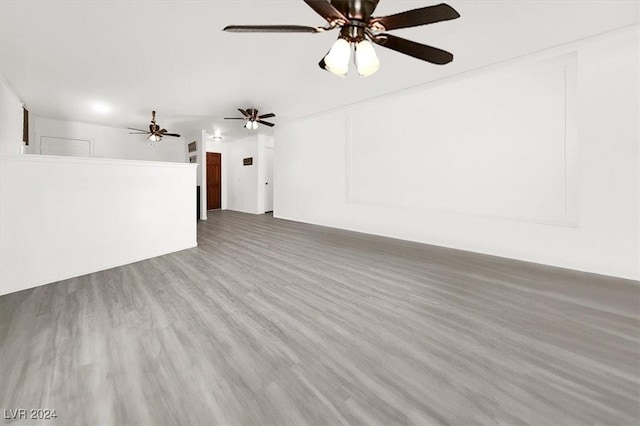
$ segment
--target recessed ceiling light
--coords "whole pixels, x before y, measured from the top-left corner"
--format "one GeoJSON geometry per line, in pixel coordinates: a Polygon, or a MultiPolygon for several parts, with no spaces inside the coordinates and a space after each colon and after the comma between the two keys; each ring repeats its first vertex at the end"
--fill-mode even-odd
{"type": "Polygon", "coordinates": [[[206,136],[207,139],[211,139],[215,141],[221,141],[223,138],[221,134],[221,130],[219,129],[215,129],[213,135],[207,133],[206,136]]]}
{"type": "Polygon", "coordinates": [[[98,113],[102,114],[106,114],[110,112],[111,110],[111,108],[107,105],[103,103],[99,102],[97,102],[93,104],[93,110],[98,113]]]}

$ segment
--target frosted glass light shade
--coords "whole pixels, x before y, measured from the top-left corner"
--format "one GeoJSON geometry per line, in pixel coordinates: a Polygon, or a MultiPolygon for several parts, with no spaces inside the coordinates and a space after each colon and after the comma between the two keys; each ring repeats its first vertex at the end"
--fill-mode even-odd
{"type": "Polygon", "coordinates": [[[161,139],[161,137],[157,135],[153,134],[150,134],[147,139],[150,141],[154,142],[162,140],[161,139]]]}
{"type": "Polygon", "coordinates": [[[328,54],[323,59],[325,69],[337,75],[346,76],[351,55],[351,46],[349,42],[343,38],[339,38],[332,46],[328,54]]]}
{"type": "Polygon", "coordinates": [[[253,120],[252,125],[253,130],[256,130],[258,128],[258,124],[255,120],[254,122],[253,120]]]}
{"type": "Polygon", "coordinates": [[[363,40],[356,44],[355,57],[355,61],[358,72],[362,77],[367,77],[375,73],[380,68],[380,62],[373,46],[368,40],[363,40]]]}
{"type": "Polygon", "coordinates": [[[247,121],[246,125],[244,126],[248,129],[251,129],[252,127],[252,123],[251,121],[247,121]]]}

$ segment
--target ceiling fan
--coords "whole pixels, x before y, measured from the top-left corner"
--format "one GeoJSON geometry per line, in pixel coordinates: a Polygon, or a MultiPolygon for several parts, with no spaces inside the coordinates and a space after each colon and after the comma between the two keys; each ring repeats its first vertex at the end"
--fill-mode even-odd
{"type": "Polygon", "coordinates": [[[151,123],[149,126],[149,131],[133,128],[127,128],[130,130],[134,130],[137,132],[130,132],[130,134],[145,134],[149,135],[147,138],[148,140],[153,142],[162,140],[162,136],[180,137],[180,134],[171,133],[167,133],[167,129],[161,129],[159,125],[157,125],[155,119],[156,111],[152,111],[152,118],[151,123]]]}
{"type": "Polygon", "coordinates": [[[353,44],[355,47],[355,63],[359,74],[364,77],[372,75],[378,70],[380,63],[371,42],[421,60],[440,65],[447,64],[453,60],[453,54],[437,48],[408,40],[386,33],[386,31],[418,26],[454,19],[461,17],[456,10],[444,3],[411,10],[383,17],[372,16],[380,0],[305,0],[303,1],[328,22],[328,26],[320,27],[293,25],[229,25],[222,30],[230,32],[256,32],[317,33],[340,28],[340,34],[328,53],[319,63],[321,68],[341,76],[347,75],[353,44]]]}
{"type": "Polygon", "coordinates": [[[262,115],[258,115],[258,110],[253,108],[249,108],[245,110],[238,108],[238,112],[239,110],[243,116],[243,117],[224,118],[227,120],[246,120],[247,122],[244,127],[248,129],[256,130],[258,127],[258,123],[265,125],[269,127],[274,127],[276,124],[264,121],[264,119],[269,118],[276,117],[276,115],[272,113],[262,115]]]}

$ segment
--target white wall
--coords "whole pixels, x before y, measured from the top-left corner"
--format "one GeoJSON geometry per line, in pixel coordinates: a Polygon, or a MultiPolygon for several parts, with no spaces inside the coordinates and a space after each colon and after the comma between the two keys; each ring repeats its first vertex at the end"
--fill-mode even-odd
{"type": "Polygon", "coordinates": [[[0,75],[0,152],[15,153],[20,153],[23,146],[23,104],[17,95],[9,85],[2,75],[0,75]]]}
{"type": "Polygon", "coordinates": [[[259,202],[258,179],[259,181],[258,160],[259,154],[258,135],[253,135],[242,139],[227,143],[227,208],[231,210],[255,214],[265,213],[260,211],[259,202]],[[249,166],[243,166],[243,158],[253,157],[253,165],[249,166]]]}
{"type": "Polygon", "coordinates": [[[331,112],[279,124],[275,136],[275,213],[276,217],[370,233],[627,278],[640,279],[638,123],[639,30],[637,26],[534,55],[331,112]]]}
{"type": "Polygon", "coordinates": [[[273,158],[274,140],[273,136],[259,134],[258,138],[258,186],[257,190],[258,198],[258,204],[257,209],[259,213],[263,213],[267,211],[272,211],[273,201],[272,194],[264,187],[267,181],[273,190],[273,158]],[[268,193],[271,194],[271,203],[266,198],[268,193]],[[268,150],[272,152],[268,155],[268,150]]]}
{"type": "Polygon", "coordinates": [[[187,162],[187,150],[184,136],[178,138],[172,137],[166,137],[160,142],[149,142],[144,135],[131,135],[128,129],[111,127],[92,124],[35,117],[33,122],[35,137],[30,143],[27,153],[40,154],[40,143],[42,137],[50,137],[72,139],[87,140],[91,141],[92,156],[98,158],[127,159],[138,160],[172,162],[187,162]]]}
{"type": "Polygon", "coordinates": [[[196,246],[195,191],[195,166],[187,164],[12,154],[3,154],[0,161],[0,295],[40,285],[126,264],[196,246]]]}
{"type": "MultiPolygon", "coordinates": [[[[200,187],[200,220],[207,220],[207,207],[206,168],[206,131],[196,126],[191,126],[191,128],[197,130],[186,130],[181,133],[185,138],[187,147],[189,143],[196,142],[196,153],[197,176],[196,185],[200,187]]],[[[188,157],[192,157],[194,153],[187,153],[188,157]]]]}

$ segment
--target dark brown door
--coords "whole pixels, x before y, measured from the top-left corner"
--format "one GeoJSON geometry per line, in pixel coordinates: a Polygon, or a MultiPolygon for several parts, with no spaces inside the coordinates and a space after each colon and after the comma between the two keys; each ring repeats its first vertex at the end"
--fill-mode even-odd
{"type": "Polygon", "coordinates": [[[207,169],[207,209],[209,210],[221,208],[221,153],[207,153],[206,159],[207,169]]]}

